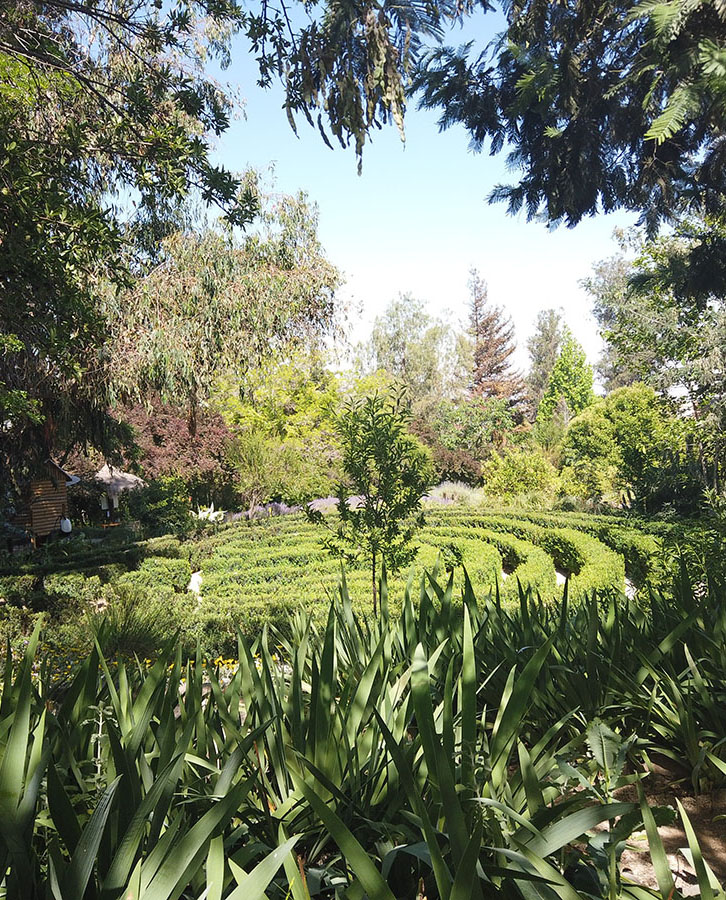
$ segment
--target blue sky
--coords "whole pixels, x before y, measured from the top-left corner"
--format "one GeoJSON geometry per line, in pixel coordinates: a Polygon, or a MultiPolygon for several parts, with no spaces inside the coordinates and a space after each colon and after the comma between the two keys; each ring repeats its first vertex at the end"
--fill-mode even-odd
{"type": "MultiPolygon", "coordinates": [[[[373,320],[399,292],[410,292],[426,302],[430,314],[465,323],[468,271],[474,265],[488,282],[490,299],[505,308],[514,320],[519,345],[518,365],[527,367],[525,343],[540,309],[562,307],[568,324],[594,363],[601,349],[587,296],[578,283],[591,271],[593,263],[614,254],[613,229],[635,223],[634,214],[599,216],[570,229],[547,230],[543,224],[526,222],[523,216],[509,217],[504,204],[489,205],[485,198],[496,183],[509,181],[504,155],[473,154],[468,148],[468,136],[462,127],[438,132],[435,114],[408,108],[405,146],[393,126],[376,133],[365,149],[362,175],[358,176],[354,150],[326,147],[317,131],[301,119],[296,137],[285,118],[280,88],[258,89],[254,61],[241,40],[235,44],[232,66],[221,77],[245,97],[245,117],[235,121],[217,146],[218,158],[231,170],[274,167],[277,191],[305,190],[319,206],[321,240],[331,261],[344,271],[346,282],[340,297],[351,305],[353,340],[365,338],[373,320]]],[[[451,38],[456,44],[464,38],[458,33],[451,38]]]]}

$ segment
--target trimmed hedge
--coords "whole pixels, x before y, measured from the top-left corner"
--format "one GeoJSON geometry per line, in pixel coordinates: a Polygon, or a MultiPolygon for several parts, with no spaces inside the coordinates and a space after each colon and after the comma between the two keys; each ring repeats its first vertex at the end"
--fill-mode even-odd
{"type": "MultiPolygon", "coordinates": [[[[557,569],[570,577],[570,599],[579,599],[593,591],[622,593],[625,585],[625,570],[623,558],[594,537],[570,528],[546,527],[515,517],[490,515],[479,513],[470,513],[460,517],[459,521],[473,527],[513,534],[542,548],[551,556],[557,569]]],[[[451,517],[447,511],[440,518],[444,522],[451,517]]],[[[428,521],[433,525],[436,517],[431,515],[428,521]]]]}
{"type": "MultiPolygon", "coordinates": [[[[499,588],[500,598],[503,602],[517,601],[519,597],[519,586],[547,600],[553,599],[557,594],[556,574],[553,560],[543,549],[515,536],[501,532],[481,530],[477,532],[477,539],[482,542],[479,546],[483,548],[490,544],[494,545],[500,553],[504,570],[509,569],[508,578],[501,577],[504,573],[498,573],[500,580],[499,588]]],[[[465,535],[470,539],[471,529],[451,527],[431,527],[426,532],[443,539],[460,537],[465,535]]]]}
{"type": "MultiPolygon", "coordinates": [[[[6,574],[0,576],[0,631],[11,631],[41,610],[52,611],[51,623],[70,610],[80,622],[80,615],[105,606],[156,608],[165,613],[157,619],[179,624],[188,647],[199,637],[205,650],[233,650],[237,627],[250,636],[257,635],[265,623],[287,627],[289,612],[301,607],[322,621],[337,589],[341,564],[322,547],[323,532],[300,514],[264,520],[230,524],[201,539],[183,541],[171,536],[123,543],[113,532],[102,545],[76,537],[20,559],[5,558],[6,574]],[[192,572],[202,571],[201,596],[186,593],[192,572]]],[[[508,515],[496,510],[430,504],[425,510],[426,524],[418,534],[419,554],[411,569],[389,578],[389,603],[394,614],[398,611],[408,577],[418,581],[425,569],[453,570],[456,598],[463,586],[463,565],[478,596],[493,592],[498,581],[499,596],[505,603],[518,601],[520,584],[546,602],[560,594],[556,584],[556,568],[570,575],[570,598],[577,599],[593,591],[623,593],[625,571],[638,586],[653,576],[660,540],[626,517],[531,512],[508,515]]],[[[356,612],[371,613],[370,571],[363,565],[346,567],[346,576],[356,612]]]]}
{"type": "Polygon", "coordinates": [[[590,534],[624,557],[626,574],[638,587],[656,574],[661,548],[661,541],[652,534],[645,533],[611,518],[573,513],[562,514],[526,513],[517,517],[546,526],[567,526],[590,534]]]}

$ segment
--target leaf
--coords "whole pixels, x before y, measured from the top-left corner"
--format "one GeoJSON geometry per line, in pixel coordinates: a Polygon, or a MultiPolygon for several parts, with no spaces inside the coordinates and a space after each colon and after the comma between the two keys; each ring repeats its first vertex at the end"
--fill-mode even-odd
{"type": "Polygon", "coordinates": [[[107,788],[98,803],[91,817],[83,830],[68,867],[61,882],[63,896],[67,898],[82,898],[88,885],[116,790],[121,780],[120,775],[107,788]]]}
{"type": "Polygon", "coordinates": [[[317,794],[313,788],[297,777],[293,776],[296,785],[325,826],[363,887],[370,900],[395,900],[395,897],[377,869],[368,854],[340,818],[325,803],[317,794]]]}
{"type": "Polygon", "coordinates": [[[698,840],[692,825],[680,800],[675,798],[684,827],[693,864],[698,880],[701,900],[714,900],[715,896],[714,889],[722,894],[722,888],[709,869],[704,861],[698,840]]]}
{"type": "Polygon", "coordinates": [[[617,759],[621,741],[620,737],[607,725],[596,718],[588,727],[586,731],[586,740],[596,762],[607,778],[609,778],[617,759]]]}
{"type": "Polygon", "coordinates": [[[228,896],[226,900],[261,900],[266,896],[264,892],[301,836],[296,835],[286,841],[269,854],[248,874],[230,859],[230,867],[238,885],[228,896]]]}
{"type": "Polygon", "coordinates": [[[640,805],[649,846],[649,850],[659,889],[663,900],[671,900],[675,893],[675,886],[663,843],[658,832],[654,816],[647,803],[641,782],[638,782],[637,786],[640,805]]]}

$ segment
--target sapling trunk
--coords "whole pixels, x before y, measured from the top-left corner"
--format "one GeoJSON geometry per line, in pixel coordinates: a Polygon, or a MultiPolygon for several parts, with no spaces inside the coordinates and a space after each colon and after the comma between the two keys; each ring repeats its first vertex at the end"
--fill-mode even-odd
{"type": "Polygon", "coordinates": [[[376,575],[376,552],[374,548],[372,552],[372,588],[373,610],[374,618],[377,614],[377,598],[376,575]]]}

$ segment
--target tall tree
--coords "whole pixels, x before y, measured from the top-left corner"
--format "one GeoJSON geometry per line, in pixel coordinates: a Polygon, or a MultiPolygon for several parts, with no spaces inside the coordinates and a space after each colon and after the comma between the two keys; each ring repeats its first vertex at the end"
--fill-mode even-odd
{"type": "Polygon", "coordinates": [[[564,424],[594,402],[595,398],[593,387],[593,370],[587,360],[584,350],[568,329],[565,329],[559,354],[550,375],[544,395],[540,403],[537,416],[538,422],[547,422],[557,413],[561,415],[564,424]]]}
{"type": "Polygon", "coordinates": [[[527,345],[530,357],[530,369],[526,380],[528,396],[535,412],[544,395],[549,378],[558,356],[563,336],[563,326],[561,312],[553,309],[539,311],[536,322],[534,333],[528,338],[527,345]]]}
{"type": "Polygon", "coordinates": [[[137,398],[157,391],[165,401],[188,405],[192,424],[197,406],[208,400],[216,380],[225,372],[243,374],[271,353],[289,349],[290,345],[304,340],[310,347],[334,326],[334,296],[341,277],[325,256],[317,236],[317,210],[303,194],[280,198],[262,215],[262,228],[246,238],[237,239],[232,232],[176,233],[165,240],[163,260],[144,278],[127,291],[110,293],[107,312],[111,324],[115,383],[122,398],[137,398]]]}
{"type": "Polygon", "coordinates": [[[130,5],[112,0],[89,4],[50,1],[46,3],[5,3],[0,10],[0,365],[0,482],[17,487],[51,452],[62,454],[79,441],[109,452],[120,438],[116,421],[109,416],[108,327],[100,304],[103,285],[125,286],[140,273],[162,234],[180,225],[179,202],[198,191],[206,202],[220,204],[231,223],[244,224],[254,213],[254,200],[235,178],[209,161],[209,142],[227,127],[229,104],[222,92],[201,73],[206,58],[224,50],[223,23],[234,10],[216,2],[163,9],[152,1],[130,5]],[[205,25],[196,13],[209,14],[205,25]]]}
{"type": "Polygon", "coordinates": [[[409,294],[403,294],[391,302],[383,314],[375,319],[369,342],[358,349],[363,369],[369,372],[383,370],[392,376],[397,385],[405,389],[412,406],[428,408],[443,399],[450,399],[463,393],[462,385],[468,360],[468,345],[464,335],[458,333],[449,325],[426,314],[423,302],[409,294]]]}
{"type": "MultiPolygon", "coordinates": [[[[695,437],[703,484],[712,487],[721,486],[726,462],[726,384],[723,348],[726,344],[726,295],[713,292],[713,279],[694,277],[692,262],[695,244],[699,244],[702,226],[699,222],[685,224],[670,235],[637,243],[638,252],[632,260],[621,260],[619,270],[604,264],[597,268],[593,277],[586,283],[595,300],[595,312],[610,350],[615,367],[641,379],[680,407],[682,413],[696,422],[695,437]]],[[[711,271],[721,263],[715,258],[711,271]]],[[[698,255],[706,250],[700,245],[698,255]]]]}
{"type": "Polygon", "coordinates": [[[485,398],[506,398],[513,401],[519,399],[524,385],[520,374],[513,369],[511,359],[516,349],[513,323],[500,307],[489,304],[487,285],[476,269],[471,269],[469,282],[470,298],[470,333],[473,344],[473,365],[471,394],[485,398]]]}

